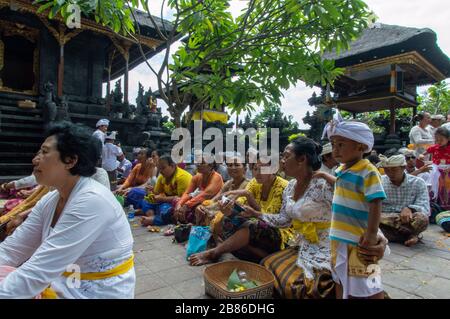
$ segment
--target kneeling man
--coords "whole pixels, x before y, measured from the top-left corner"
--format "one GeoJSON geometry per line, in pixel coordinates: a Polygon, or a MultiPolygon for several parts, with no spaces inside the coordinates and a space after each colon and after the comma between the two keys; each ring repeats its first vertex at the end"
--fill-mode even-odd
{"type": "Polygon", "coordinates": [[[430,207],[428,191],[426,184],[421,178],[410,175],[405,172],[406,162],[404,155],[396,155],[389,158],[380,155],[381,165],[384,169],[386,175],[382,176],[382,182],[387,198],[383,201],[380,228],[390,242],[401,242],[408,246],[414,246],[419,240],[419,234],[426,230],[429,222],[430,207]]]}

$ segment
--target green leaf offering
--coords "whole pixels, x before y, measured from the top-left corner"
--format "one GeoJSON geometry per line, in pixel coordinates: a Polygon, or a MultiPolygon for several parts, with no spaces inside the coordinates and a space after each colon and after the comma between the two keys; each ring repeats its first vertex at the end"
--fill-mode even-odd
{"type": "Polygon", "coordinates": [[[258,287],[258,283],[256,281],[250,280],[243,282],[240,279],[237,272],[237,269],[234,269],[230,276],[228,280],[227,287],[228,290],[237,289],[235,288],[243,287],[246,289],[250,289],[258,287]]]}
{"type": "Polygon", "coordinates": [[[230,276],[228,280],[227,287],[228,290],[235,289],[237,285],[240,285],[241,283],[241,282],[238,276],[237,271],[238,270],[234,269],[230,276]]]}

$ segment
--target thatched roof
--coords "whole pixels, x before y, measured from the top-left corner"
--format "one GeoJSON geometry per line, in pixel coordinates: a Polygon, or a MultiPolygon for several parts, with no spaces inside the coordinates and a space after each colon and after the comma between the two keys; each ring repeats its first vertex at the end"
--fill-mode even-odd
{"type": "MultiPolygon", "coordinates": [[[[137,22],[138,22],[141,29],[142,34],[153,38],[159,38],[159,36],[147,12],[145,12],[138,10],[134,11],[137,22]]],[[[172,23],[166,20],[162,20],[160,17],[154,16],[152,16],[153,19],[158,27],[162,30],[166,29],[168,32],[172,31],[172,23]]]]}
{"type": "Polygon", "coordinates": [[[362,35],[350,44],[350,49],[337,54],[335,50],[332,52],[324,54],[323,58],[328,59],[335,60],[338,67],[344,67],[361,63],[375,60],[412,51],[416,51],[423,56],[447,77],[450,77],[450,59],[441,50],[437,44],[437,37],[435,32],[428,28],[422,28],[422,29],[392,25],[382,24],[375,24],[374,26],[363,31],[362,35]]]}

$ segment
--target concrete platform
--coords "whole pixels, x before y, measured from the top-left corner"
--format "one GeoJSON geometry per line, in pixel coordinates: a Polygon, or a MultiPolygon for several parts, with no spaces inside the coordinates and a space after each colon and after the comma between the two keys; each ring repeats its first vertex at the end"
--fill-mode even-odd
{"type": "MultiPolygon", "coordinates": [[[[424,235],[423,241],[414,247],[410,248],[397,244],[390,244],[392,252],[380,262],[382,269],[382,278],[385,289],[393,299],[432,299],[439,298],[450,299],[450,237],[435,225],[431,225],[424,235]]],[[[151,233],[145,228],[133,223],[132,229],[135,240],[135,256],[137,280],[135,295],[136,299],[184,299],[209,298],[204,294],[203,271],[206,266],[194,267],[187,264],[185,246],[172,242],[172,237],[166,237],[159,233],[151,233]]]]}

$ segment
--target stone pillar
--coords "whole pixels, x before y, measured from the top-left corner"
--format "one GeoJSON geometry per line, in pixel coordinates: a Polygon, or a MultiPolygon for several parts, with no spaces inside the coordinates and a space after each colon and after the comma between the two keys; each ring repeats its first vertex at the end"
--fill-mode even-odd
{"type": "Polygon", "coordinates": [[[125,50],[124,58],[125,60],[125,65],[124,84],[124,103],[127,104],[129,103],[128,97],[129,95],[129,51],[130,47],[126,45],[125,50]]]}
{"type": "Polygon", "coordinates": [[[393,64],[391,66],[391,71],[390,78],[391,76],[390,85],[390,93],[396,93],[397,91],[397,79],[396,66],[397,65],[393,64]]]}
{"type": "Polygon", "coordinates": [[[60,43],[60,52],[58,70],[58,74],[57,93],[58,97],[62,97],[63,93],[64,73],[64,43],[60,43]]]}
{"type": "Polygon", "coordinates": [[[395,134],[396,129],[395,124],[396,117],[395,116],[395,107],[390,107],[390,134],[395,134]]]}

